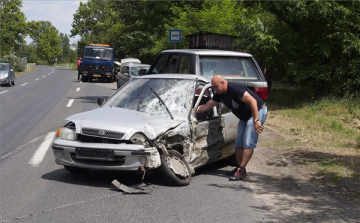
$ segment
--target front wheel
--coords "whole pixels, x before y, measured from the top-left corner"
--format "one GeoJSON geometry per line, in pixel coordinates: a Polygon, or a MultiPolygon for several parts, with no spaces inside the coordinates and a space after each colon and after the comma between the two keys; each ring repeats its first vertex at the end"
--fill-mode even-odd
{"type": "Polygon", "coordinates": [[[74,174],[81,174],[89,172],[89,169],[80,168],[76,167],[68,166],[64,165],[64,168],[68,171],[74,174]]]}
{"type": "Polygon", "coordinates": [[[185,186],[189,184],[191,180],[191,172],[190,167],[188,163],[184,157],[178,152],[175,150],[168,150],[169,156],[161,155],[161,165],[159,168],[160,172],[161,171],[165,178],[171,185],[176,186],[185,186]]]}

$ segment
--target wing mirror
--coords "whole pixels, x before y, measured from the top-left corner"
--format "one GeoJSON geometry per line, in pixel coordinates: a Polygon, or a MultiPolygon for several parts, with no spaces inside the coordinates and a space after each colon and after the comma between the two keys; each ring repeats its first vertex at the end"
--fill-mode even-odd
{"type": "Polygon", "coordinates": [[[97,99],[97,104],[100,106],[108,99],[104,97],[100,97],[98,98],[97,99]]]}

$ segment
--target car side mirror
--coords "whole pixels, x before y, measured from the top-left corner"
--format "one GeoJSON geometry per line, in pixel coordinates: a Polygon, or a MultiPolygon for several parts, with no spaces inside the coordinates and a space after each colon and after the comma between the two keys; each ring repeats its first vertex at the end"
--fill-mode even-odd
{"type": "Polygon", "coordinates": [[[138,71],[138,75],[141,76],[145,75],[147,71],[146,69],[141,69],[138,71]]]}
{"type": "Polygon", "coordinates": [[[97,104],[100,106],[105,102],[107,98],[102,97],[98,97],[100,98],[97,98],[97,104]]]}

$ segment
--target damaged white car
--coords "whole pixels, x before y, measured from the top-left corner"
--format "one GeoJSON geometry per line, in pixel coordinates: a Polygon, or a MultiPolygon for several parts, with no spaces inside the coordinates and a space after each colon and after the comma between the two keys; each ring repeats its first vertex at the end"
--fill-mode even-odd
{"type": "Polygon", "coordinates": [[[69,122],[59,129],[52,145],[56,163],[63,166],[70,172],[79,173],[93,169],[128,171],[144,171],[158,168],[171,185],[183,186],[189,184],[196,168],[215,161],[226,158],[234,154],[234,142],[238,120],[225,106],[214,107],[211,112],[197,117],[194,113],[196,107],[207,102],[213,93],[211,86],[208,78],[191,75],[160,75],[143,76],[135,78],[126,84],[105,101],[100,108],[77,114],[67,118],[69,122]]]}

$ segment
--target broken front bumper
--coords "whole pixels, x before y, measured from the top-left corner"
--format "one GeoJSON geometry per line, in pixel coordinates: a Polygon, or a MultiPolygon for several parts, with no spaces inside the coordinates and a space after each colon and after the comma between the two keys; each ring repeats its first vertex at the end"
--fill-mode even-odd
{"type": "Polygon", "coordinates": [[[152,147],[146,148],[142,145],[126,144],[89,143],[80,143],[82,142],[64,140],[56,138],[53,142],[52,147],[55,158],[55,162],[60,165],[63,165],[81,168],[90,169],[115,170],[126,171],[136,171],[143,167],[147,169],[153,169],[161,166],[160,155],[156,147],[152,147]],[[112,155],[111,159],[103,157],[99,152],[108,152],[112,155]],[[80,150],[85,150],[89,155],[84,156],[79,154],[80,150]]]}

